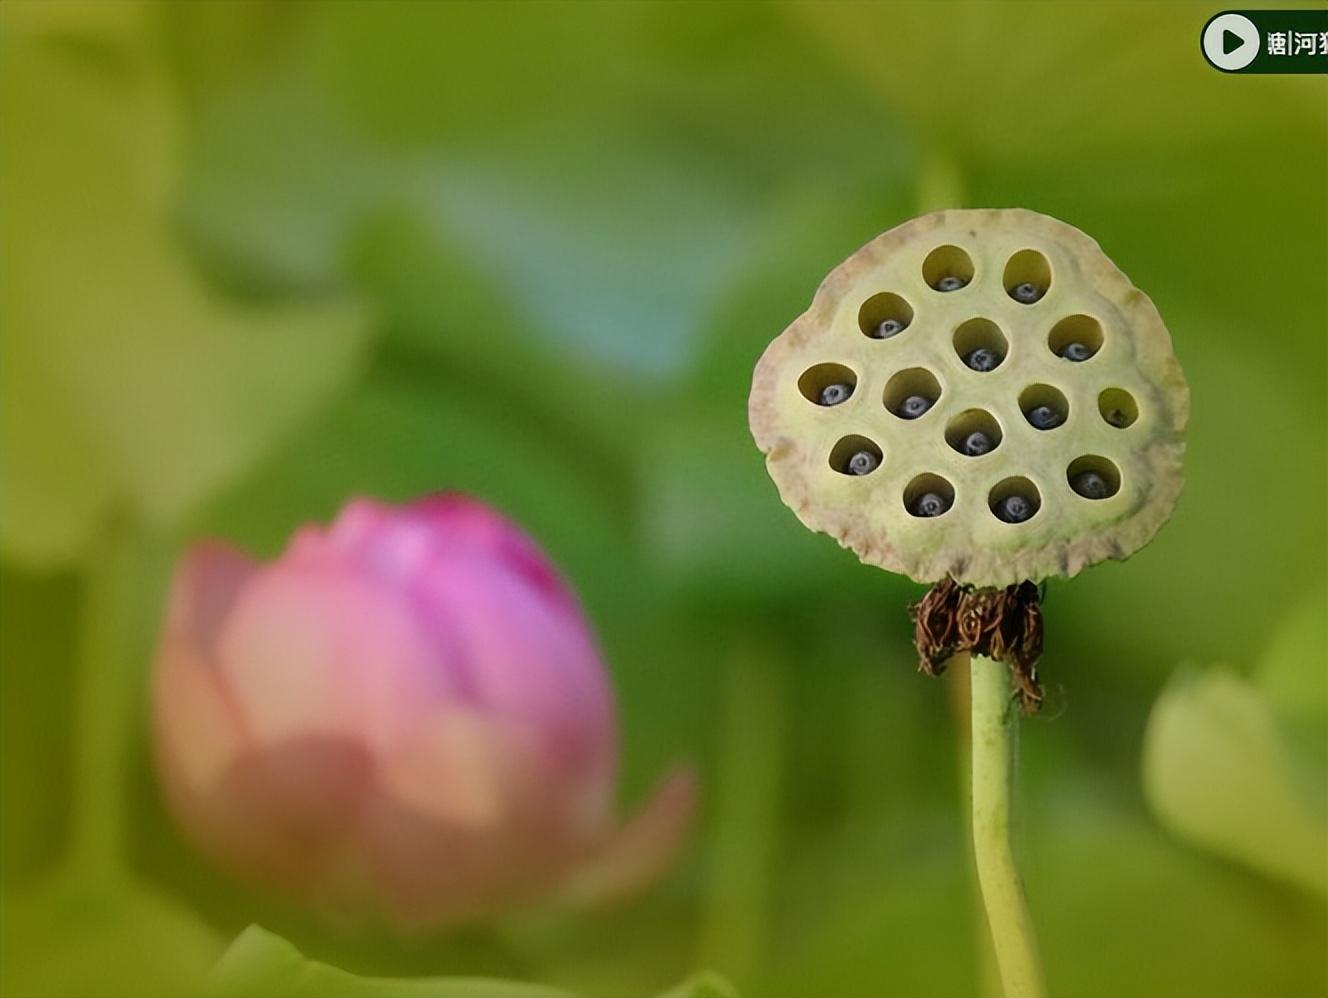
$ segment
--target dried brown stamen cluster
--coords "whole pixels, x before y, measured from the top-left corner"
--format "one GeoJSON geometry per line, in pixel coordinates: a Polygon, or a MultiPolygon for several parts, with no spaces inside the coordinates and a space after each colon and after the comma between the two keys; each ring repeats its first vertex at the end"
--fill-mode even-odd
{"type": "Polygon", "coordinates": [[[1025,713],[1032,714],[1040,707],[1043,697],[1035,668],[1043,647],[1043,621],[1038,587],[1028,581],[1003,588],[980,588],[959,583],[950,576],[934,585],[924,598],[909,607],[915,626],[914,640],[919,656],[919,670],[928,675],[936,676],[943,672],[949,659],[959,653],[981,655],[1007,664],[1025,713]]]}

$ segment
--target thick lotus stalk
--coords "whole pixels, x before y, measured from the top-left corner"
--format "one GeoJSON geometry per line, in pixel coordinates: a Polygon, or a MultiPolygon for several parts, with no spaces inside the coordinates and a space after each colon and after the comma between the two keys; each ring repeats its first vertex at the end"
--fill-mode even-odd
{"type": "MultiPolygon", "coordinates": [[[[1039,992],[1036,954],[1008,844],[1008,788],[1014,716],[993,693],[992,659],[1007,663],[1024,710],[1034,711],[1043,698],[1036,674],[1043,638],[1039,582],[1072,575],[1101,560],[1126,558],[1149,542],[1171,513],[1180,492],[1189,391],[1157,309],[1083,232],[1053,218],[1023,209],[944,210],[920,217],[878,236],[833,270],[819,286],[810,307],[770,344],[756,367],[749,404],[750,426],[782,499],[809,528],[830,534],[866,562],[935,586],[912,609],[921,670],[936,675],[954,655],[972,660],[975,833],[979,871],[1008,994],[1039,992]]],[[[997,693],[1011,689],[1001,675],[997,693]]]]}

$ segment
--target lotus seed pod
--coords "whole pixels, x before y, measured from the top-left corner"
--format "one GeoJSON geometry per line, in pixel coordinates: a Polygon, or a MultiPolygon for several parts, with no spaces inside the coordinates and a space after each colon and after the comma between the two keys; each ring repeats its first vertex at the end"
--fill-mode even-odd
{"type": "Polygon", "coordinates": [[[1073,574],[1102,559],[1125,559],[1148,542],[1170,515],[1180,491],[1189,393],[1167,331],[1150,299],[1134,287],[1088,235],[1056,219],[1021,209],[940,211],[905,223],[874,239],[826,276],[808,309],[769,345],[756,368],[749,404],[751,429],[784,502],[812,529],[829,533],[867,562],[929,583],[951,575],[961,583],[992,587],[1073,574]],[[831,408],[819,404],[806,385],[852,384],[852,398],[831,408]],[[966,360],[977,350],[989,350],[1003,359],[992,371],[974,371],[966,360]],[[966,444],[975,431],[985,435],[993,446],[977,461],[966,444]],[[862,451],[871,458],[872,474],[852,474],[845,462],[862,451]],[[877,330],[889,319],[901,327],[883,339],[877,330]],[[946,508],[938,515],[917,515],[923,497],[928,509],[946,508]]]}

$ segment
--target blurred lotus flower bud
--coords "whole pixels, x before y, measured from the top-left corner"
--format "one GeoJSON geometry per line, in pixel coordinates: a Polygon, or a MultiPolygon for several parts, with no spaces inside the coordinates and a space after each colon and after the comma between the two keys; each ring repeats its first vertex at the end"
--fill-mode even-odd
{"type": "Polygon", "coordinates": [[[637,818],[619,826],[612,811],[617,752],[614,702],[603,665],[579,603],[541,550],[522,531],[490,508],[460,495],[439,495],[400,508],[360,499],[347,505],[330,528],[304,526],[277,560],[262,565],[224,544],[196,544],[178,568],[156,662],[154,706],[158,762],[172,809],[200,848],[235,870],[329,911],[383,916],[402,927],[431,928],[565,895],[583,902],[610,899],[644,888],[668,868],[690,821],[695,790],[688,770],[670,775],[637,818]]]}

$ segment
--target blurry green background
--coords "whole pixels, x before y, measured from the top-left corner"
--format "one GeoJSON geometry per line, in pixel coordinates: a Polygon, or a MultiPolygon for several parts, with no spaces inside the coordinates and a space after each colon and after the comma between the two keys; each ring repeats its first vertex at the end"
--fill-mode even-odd
{"type": "Polygon", "coordinates": [[[595,996],[647,995],[708,966],[749,996],[968,996],[983,987],[982,926],[972,901],[951,683],[917,676],[905,606],[923,591],[806,532],[779,502],[745,426],[751,366],[832,266],[877,233],[934,206],[1029,206],[1084,228],[1160,307],[1194,392],[1186,491],[1172,523],[1130,563],[1103,565],[1048,592],[1047,711],[1024,727],[1021,852],[1052,993],[1069,997],[1328,994],[1328,708],[1324,592],[1328,534],[1328,80],[1221,75],[1201,60],[1198,32],[1220,5],[1180,3],[759,4],[7,3],[0,7],[0,655],[3,672],[4,994],[181,994],[248,922],[260,921],[318,959],[365,975],[481,974],[540,981],[595,996]],[[402,499],[441,488],[473,491],[523,522],[566,569],[597,623],[621,702],[626,805],[675,757],[695,759],[704,779],[704,810],[683,862],[652,896],[610,915],[541,914],[415,943],[347,936],[214,874],[181,840],[160,806],[150,770],[142,692],[166,571],[187,537],[217,533],[269,557],[301,521],[326,518],[355,493],[402,499]]]}

